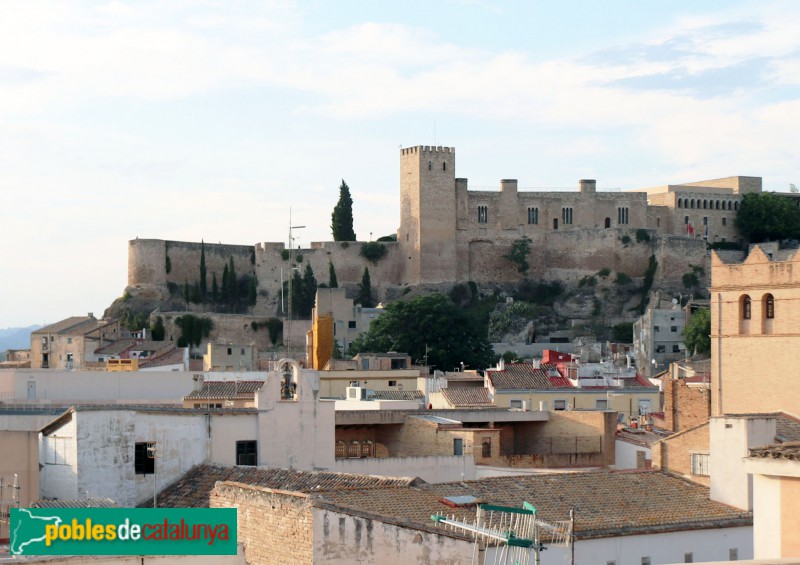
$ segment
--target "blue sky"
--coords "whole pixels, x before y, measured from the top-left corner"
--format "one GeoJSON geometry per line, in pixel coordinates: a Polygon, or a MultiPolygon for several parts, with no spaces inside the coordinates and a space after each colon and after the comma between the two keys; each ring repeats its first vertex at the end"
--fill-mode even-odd
{"type": "Polygon", "coordinates": [[[763,176],[766,189],[784,190],[797,181],[800,116],[800,8],[796,2],[677,1],[533,2],[444,1],[438,2],[233,2],[192,0],[117,2],[6,1],[0,6],[0,308],[0,328],[50,322],[91,311],[98,314],[124,291],[127,279],[127,241],[137,237],[246,244],[286,240],[290,205],[302,244],[330,239],[330,216],[342,177],[351,186],[358,239],[394,233],[399,223],[399,146],[435,144],[457,147],[456,175],[469,178],[470,187],[498,188],[500,178],[519,178],[520,187],[576,187],[579,178],[597,178],[599,189],[629,189],[739,174],[763,176]]]}

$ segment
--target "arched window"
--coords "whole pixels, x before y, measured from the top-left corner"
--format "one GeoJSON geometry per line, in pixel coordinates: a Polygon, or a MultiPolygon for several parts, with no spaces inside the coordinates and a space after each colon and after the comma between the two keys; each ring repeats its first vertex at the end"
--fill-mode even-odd
{"type": "Polygon", "coordinates": [[[360,458],[361,454],[360,443],[356,440],[352,440],[348,445],[348,458],[360,458]]]}
{"type": "Polygon", "coordinates": [[[740,305],[741,319],[746,320],[751,319],[751,300],[749,295],[743,295],[740,300],[740,305]]]}
{"type": "Polygon", "coordinates": [[[373,446],[373,442],[369,440],[364,440],[361,445],[361,457],[370,457],[374,456],[373,446]]]}
{"type": "Polygon", "coordinates": [[[762,300],[763,302],[763,307],[764,317],[767,319],[774,319],[775,315],[774,302],[774,298],[772,294],[765,294],[762,300]]]}
{"type": "Polygon", "coordinates": [[[680,197],[678,200],[678,208],[682,208],[683,207],[682,200],[680,197]]]}
{"type": "Polygon", "coordinates": [[[716,209],[719,210],[720,208],[720,202],[718,199],[716,202],[716,209]]]}
{"type": "Polygon", "coordinates": [[[734,210],[737,211],[738,211],[739,206],[739,202],[737,201],[738,202],[734,202],[734,210]]]}
{"type": "Polygon", "coordinates": [[[727,204],[727,209],[732,211],[733,205],[732,201],[728,201],[727,204]]]}
{"type": "Polygon", "coordinates": [[[696,200],[692,199],[690,201],[690,208],[695,208],[695,201],[696,200]]]}
{"type": "Polygon", "coordinates": [[[708,204],[707,200],[703,200],[703,209],[707,209],[707,202],[708,204]]]}

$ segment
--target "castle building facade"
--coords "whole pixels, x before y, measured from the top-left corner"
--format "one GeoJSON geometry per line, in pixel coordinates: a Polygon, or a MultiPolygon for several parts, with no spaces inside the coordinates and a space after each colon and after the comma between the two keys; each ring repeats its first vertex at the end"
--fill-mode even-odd
{"type": "Polygon", "coordinates": [[[480,270],[504,268],[497,261],[514,240],[527,235],[535,245],[546,245],[548,234],[578,229],[650,229],[661,235],[687,236],[711,242],[738,240],[734,219],[743,193],[761,191],[761,177],[733,177],[631,191],[597,192],[595,179],[580,180],[578,192],[544,191],[526,192],[518,190],[518,180],[505,179],[500,182],[500,191],[470,191],[467,179],[455,177],[455,147],[416,146],[401,149],[400,161],[401,219],[398,238],[405,264],[405,279],[408,284],[433,283],[482,279],[480,270]]]}

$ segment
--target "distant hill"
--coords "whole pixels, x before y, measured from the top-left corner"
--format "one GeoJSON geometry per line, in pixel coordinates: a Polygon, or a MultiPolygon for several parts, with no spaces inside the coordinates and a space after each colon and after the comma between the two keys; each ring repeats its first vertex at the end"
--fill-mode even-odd
{"type": "Polygon", "coordinates": [[[26,349],[30,348],[30,336],[31,332],[42,327],[41,325],[33,325],[25,328],[12,328],[0,329],[0,352],[10,349],[26,349]]]}

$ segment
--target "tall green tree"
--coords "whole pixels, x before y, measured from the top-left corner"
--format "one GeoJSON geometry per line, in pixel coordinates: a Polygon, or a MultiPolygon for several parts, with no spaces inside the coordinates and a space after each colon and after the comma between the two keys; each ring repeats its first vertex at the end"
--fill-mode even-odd
{"type": "Polygon", "coordinates": [[[356,301],[359,304],[364,307],[370,308],[376,306],[372,295],[370,271],[365,267],[361,282],[359,285],[359,292],[356,301]]]}
{"type": "Polygon", "coordinates": [[[204,242],[201,238],[201,246],[200,269],[200,275],[199,288],[202,300],[205,301],[207,294],[207,281],[206,262],[204,244],[204,242]]]}
{"type": "Polygon", "coordinates": [[[371,323],[369,330],[354,340],[349,350],[350,356],[362,352],[383,352],[390,351],[407,352],[414,360],[423,361],[427,357],[428,363],[441,370],[451,370],[462,363],[471,368],[483,369],[494,364],[496,357],[488,340],[486,328],[463,309],[457,307],[443,294],[431,294],[416,297],[407,302],[397,301],[387,305],[383,313],[371,323]]]}
{"type": "Polygon", "coordinates": [[[683,332],[684,342],[688,351],[694,354],[709,354],[711,347],[710,339],[711,323],[710,310],[706,308],[702,308],[695,311],[690,320],[689,324],[686,325],[683,332]]]}
{"type": "Polygon", "coordinates": [[[213,303],[217,303],[219,300],[219,288],[216,275],[214,271],[212,274],[212,291],[211,295],[213,303]]]}
{"type": "Polygon", "coordinates": [[[304,317],[310,317],[315,303],[318,284],[310,264],[307,263],[304,273],[302,283],[302,289],[303,301],[301,305],[300,314],[304,317]]]}
{"type": "Polygon", "coordinates": [[[228,301],[230,304],[234,304],[238,301],[239,295],[238,281],[235,270],[234,264],[234,260],[233,256],[230,256],[228,274],[229,281],[228,288],[228,301]]]}
{"type": "Polygon", "coordinates": [[[356,241],[356,237],[353,227],[352,199],[350,193],[349,188],[344,179],[341,181],[339,199],[332,213],[332,221],[331,228],[334,241],[356,241]]]}
{"type": "Polygon", "coordinates": [[[228,266],[226,263],[223,270],[221,285],[221,292],[220,301],[227,302],[230,293],[229,288],[229,273],[228,266]]]}
{"type": "Polygon", "coordinates": [[[157,316],[154,322],[151,326],[151,339],[154,341],[163,341],[165,336],[165,329],[162,317],[161,316],[157,316]]]}
{"type": "Polygon", "coordinates": [[[329,258],[329,282],[328,284],[329,288],[338,288],[338,282],[336,273],[335,268],[331,260],[329,258]]]}
{"type": "Polygon", "coordinates": [[[765,193],[748,193],[743,196],[735,221],[739,232],[752,243],[757,243],[769,240],[776,240],[792,238],[800,238],[800,210],[792,198],[778,196],[773,193],[763,192],[765,193]]]}
{"type": "Polygon", "coordinates": [[[303,280],[298,270],[292,269],[292,276],[289,282],[291,286],[290,289],[290,306],[293,317],[298,317],[302,316],[301,312],[304,299],[303,286],[303,280]]]}
{"type": "Polygon", "coordinates": [[[254,276],[250,277],[248,285],[248,304],[251,306],[255,306],[257,299],[257,281],[254,276]]]}

